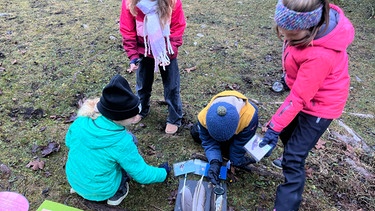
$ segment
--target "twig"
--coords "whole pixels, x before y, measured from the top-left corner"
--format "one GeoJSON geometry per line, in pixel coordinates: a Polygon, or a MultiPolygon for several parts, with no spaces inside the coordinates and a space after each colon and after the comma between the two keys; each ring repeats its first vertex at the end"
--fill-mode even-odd
{"type": "Polygon", "coordinates": [[[353,139],[358,142],[361,142],[363,140],[359,135],[358,136],[354,130],[353,130],[348,126],[340,120],[337,120],[338,124],[344,128],[351,136],[352,134],[353,139]]]}
{"type": "Polygon", "coordinates": [[[352,166],[354,170],[355,170],[362,175],[367,178],[367,179],[372,178],[375,176],[369,172],[364,168],[360,166],[358,166],[356,162],[353,160],[349,158],[346,158],[345,160],[348,164],[352,166]]]}
{"type": "Polygon", "coordinates": [[[358,145],[359,145],[363,146],[361,148],[367,153],[369,153],[373,151],[365,142],[362,137],[361,137],[352,129],[340,120],[337,120],[338,124],[346,130],[352,137],[349,137],[344,135],[340,135],[339,133],[332,131],[333,136],[334,135],[342,141],[343,141],[348,144],[350,143],[354,145],[354,147],[358,147],[358,145]]]}
{"type": "Polygon", "coordinates": [[[354,116],[365,118],[374,118],[374,115],[370,114],[364,114],[358,113],[346,112],[344,111],[343,113],[354,116]]]}
{"type": "Polygon", "coordinates": [[[374,10],[374,6],[373,8],[371,4],[370,7],[371,5],[371,12],[372,10],[371,15],[368,19],[369,20],[375,16],[374,12],[375,14],[374,10]]]}
{"type": "Polygon", "coordinates": [[[160,208],[155,206],[156,205],[151,205],[152,207],[158,210],[162,211],[164,210],[160,208]]]}
{"type": "Polygon", "coordinates": [[[273,104],[280,105],[284,103],[285,102],[265,102],[269,104],[273,104]]]}

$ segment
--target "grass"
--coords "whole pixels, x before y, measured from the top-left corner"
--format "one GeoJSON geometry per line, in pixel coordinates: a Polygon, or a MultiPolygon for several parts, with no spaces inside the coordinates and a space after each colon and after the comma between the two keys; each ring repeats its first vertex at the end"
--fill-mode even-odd
{"type": "MultiPolygon", "coordinates": [[[[177,189],[179,178],[171,176],[167,183],[144,186],[131,181],[129,195],[118,208],[110,208],[103,205],[90,203],[75,195],[69,194],[69,186],[65,177],[64,167],[67,157],[67,150],[64,144],[64,137],[69,125],[69,117],[76,112],[79,99],[99,96],[102,89],[114,74],[121,73],[135,87],[135,74],[126,73],[128,60],[122,49],[120,35],[118,31],[118,19],[121,1],[108,0],[92,1],[21,0],[15,1],[5,0],[0,2],[0,148],[0,162],[11,170],[9,174],[2,170],[0,176],[0,191],[14,191],[24,194],[30,202],[30,210],[35,210],[46,199],[58,202],[86,210],[126,209],[131,210],[173,210],[174,204],[167,201],[173,191],[177,189]],[[35,150],[37,146],[44,146],[53,141],[60,144],[60,150],[42,158],[40,150],[35,150]],[[43,170],[34,171],[25,166],[37,156],[46,163],[43,170]]],[[[181,77],[181,94],[184,106],[184,125],[176,135],[168,136],[163,133],[167,111],[163,103],[162,84],[159,75],[154,84],[151,113],[143,122],[144,126],[134,126],[129,128],[140,140],[139,149],[148,163],[155,165],[167,160],[170,164],[189,159],[192,153],[203,153],[202,148],[192,140],[187,126],[196,121],[196,115],[216,93],[234,87],[250,98],[256,100],[260,109],[260,122],[264,124],[278,107],[272,102],[282,102],[287,93],[277,94],[270,91],[270,84],[279,77],[281,44],[274,33],[272,16],[275,2],[268,0],[263,1],[245,0],[239,1],[183,0],[184,8],[188,23],[184,39],[184,45],[180,48],[179,61],[181,77]],[[185,68],[197,67],[195,71],[185,72],[185,68]],[[150,154],[150,147],[156,149],[150,154]]],[[[307,180],[301,210],[375,210],[374,180],[365,177],[360,168],[374,176],[375,119],[355,116],[351,113],[375,114],[375,86],[373,82],[375,65],[375,33],[374,2],[370,0],[356,1],[355,0],[337,1],[356,28],[356,39],[349,48],[350,60],[351,90],[345,111],[340,120],[354,130],[369,147],[371,151],[364,151],[361,146],[341,141],[335,134],[350,136],[335,120],[323,137],[326,142],[324,149],[314,149],[307,160],[307,168],[313,171],[307,180]]],[[[272,207],[276,188],[283,180],[281,173],[271,166],[271,161],[281,153],[280,146],[272,156],[255,165],[258,170],[251,173],[237,172],[238,181],[228,184],[228,205],[235,210],[268,210],[272,207]]]]}

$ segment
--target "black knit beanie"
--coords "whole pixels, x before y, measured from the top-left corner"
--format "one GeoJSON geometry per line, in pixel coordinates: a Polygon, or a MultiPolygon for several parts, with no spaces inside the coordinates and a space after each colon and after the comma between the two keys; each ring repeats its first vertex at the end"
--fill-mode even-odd
{"type": "Polygon", "coordinates": [[[140,103],[139,99],[132,91],[126,79],[122,77],[122,76],[118,74],[113,77],[108,85],[103,89],[101,98],[97,105],[98,110],[101,114],[109,119],[114,120],[122,120],[130,118],[136,116],[140,111],[139,107],[140,103]]]}

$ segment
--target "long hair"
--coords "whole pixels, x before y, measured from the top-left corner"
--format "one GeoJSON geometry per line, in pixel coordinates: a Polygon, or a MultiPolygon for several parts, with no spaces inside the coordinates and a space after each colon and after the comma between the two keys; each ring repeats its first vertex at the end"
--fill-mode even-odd
{"type": "MultiPolygon", "coordinates": [[[[289,44],[291,45],[305,47],[309,45],[312,42],[316,35],[319,30],[324,23],[326,23],[325,31],[328,27],[329,17],[329,11],[330,9],[328,0],[283,0],[283,2],[284,6],[291,10],[298,12],[309,12],[314,10],[318,8],[322,5],[323,6],[322,11],[322,15],[321,19],[317,25],[312,27],[308,29],[309,33],[305,38],[294,42],[292,40],[289,44]]],[[[278,26],[276,26],[276,30],[277,36],[281,39],[282,39],[282,35],[279,30],[278,26]]]]}
{"type": "MultiPolygon", "coordinates": [[[[158,7],[157,11],[159,15],[161,24],[163,28],[166,24],[169,24],[170,19],[177,0],[150,0],[153,1],[157,1],[158,3],[158,7]]],[[[127,6],[129,9],[132,15],[136,16],[137,15],[136,4],[141,0],[126,0],[127,6]]]]}

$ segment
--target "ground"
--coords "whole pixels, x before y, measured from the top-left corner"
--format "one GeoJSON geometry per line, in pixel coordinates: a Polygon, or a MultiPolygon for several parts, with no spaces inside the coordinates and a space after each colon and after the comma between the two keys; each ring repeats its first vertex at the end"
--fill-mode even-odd
{"type": "MultiPolygon", "coordinates": [[[[102,203],[88,202],[77,195],[69,193],[70,187],[66,180],[64,167],[67,157],[67,151],[64,141],[65,134],[81,102],[87,98],[100,96],[102,89],[114,74],[121,73],[135,88],[135,75],[126,73],[129,61],[124,53],[118,28],[118,19],[121,1],[105,0],[56,1],[52,0],[1,0],[0,5],[0,116],[0,191],[13,191],[23,194],[30,201],[30,210],[35,210],[46,199],[85,210],[173,210],[176,191],[180,177],[170,176],[167,183],[148,185],[141,185],[132,180],[130,184],[130,193],[119,207],[109,207],[102,203]]],[[[202,148],[192,140],[188,129],[196,120],[197,113],[206,105],[213,95],[220,91],[232,89],[242,92],[259,106],[261,124],[266,123],[288,93],[273,93],[270,88],[272,83],[280,77],[281,57],[281,44],[274,32],[273,14],[276,1],[266,0],[262,1],[248,0],[237,1],[193,0],[183,0],[187,24],[183,45],[179,51],[179,62],[181,77],[181,91],[184,113],[183,125],[175,136],[164,135],[165,120],[167,111],[163,98],[160,76],[156,75],[152,99],[152,109],[150,115],[139,124],[128,128],[139,138],[139,150],[149,164],[154,165],[167,161],[171,164],[189,159],[194,155],[203,153],[202,148]]],[[[333,122],[318,144],[311,152],[306,163],[307,178],[301,210],[375,210],[374,156],[375,142],[375,101],[374,96],[375,84],[373,80],[375,72],[375,33],[374,0],[335,0],[354,24],[356,31],[355,40],[349,48],[351,84],[350,95],[343,116],[333,122]]],[[[271,162],[282,153],[281,144],[271,156],[254,165],[251,173],[236,171],[236,181],[226,181],[228,186],[228,205],[231,210],[271,210],[276,188],[283,180],[281,171],[272,167],[271,162]]],[[[189,179],[198,179],[193,175],[189,175],[189,179]]]]}

